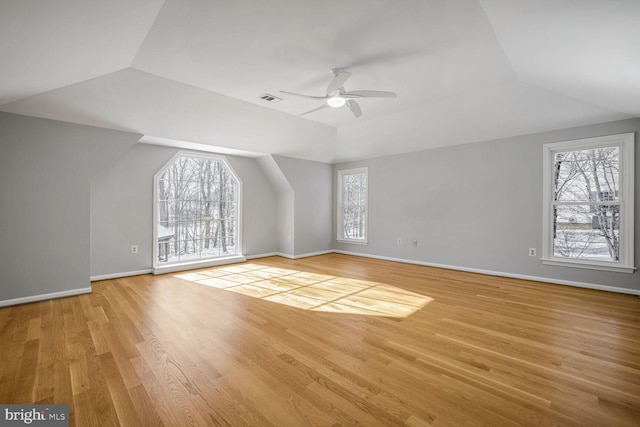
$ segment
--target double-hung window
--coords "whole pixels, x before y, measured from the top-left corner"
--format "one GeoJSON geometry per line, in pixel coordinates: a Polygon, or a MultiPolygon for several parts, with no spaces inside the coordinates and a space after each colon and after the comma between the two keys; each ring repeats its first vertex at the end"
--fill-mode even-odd
{"type": "Polygon", "coordinates": [[[368,214],[368,167],[343,170],[338,171],[338,185],[337,240],[345,242],[366,244],[367,240],[368,214]]]}
{"type": "Polygon", "coordinates": [[[544,210],[543,263],[558,265],[624,272],[634,272],[634,198],[634,133],[544,144],[543,185],[544,210]]]}

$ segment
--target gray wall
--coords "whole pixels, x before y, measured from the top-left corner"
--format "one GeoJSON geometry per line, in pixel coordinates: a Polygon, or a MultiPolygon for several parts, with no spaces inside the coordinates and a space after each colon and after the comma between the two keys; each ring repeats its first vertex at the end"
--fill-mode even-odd
{"type": "MultiPolygon", "coordinates": [[[[542,243],[542,144],[550,142],[640,131],[640,118],[617,122],[451,147],[334,165],[334,176],[339,169],[369,165],[369,244],[365,246],[334,242],[334,248],[343,251],[521,275],[634,289],[640,289],[639,273],[627,274],[543,265],[537,257],[528,257],[528,248],[536,247],[540,256],[542,243]],[[403,239],[402,245],[395,244],[397,236],[403,239]],[[414,239],[418,239],[418,246],[411,245],[414,239]]],[[[640,266],[640,228],[637,223],[640,212],[640,150],[636,149],[635,183],[635,265],[640,266]]]]}
{"type": "Polygon", "coordinates": [[[159,147],[137,144],[118,162],[111,168],[93,179],[91,183],[91,277],[96,276],[152,269],[152,246],[153,176],[177,151],[173,148],[159,147]],[[139,254],[131,254],[131,248],[134,244],[139,246],[139,254]]]}
{"type": "MultiPolygon", "coordinates": [[[[491,271],[612,286],[640,289],[639,273],[623,274],[542,265],[538,259],[527,256],[528,247],[541,248],[542,236],[542,143],[636,131],[640,131],[640,118],[611,123],[335,165],[277,156],[272,157],[290,186],[281,191],[267,177],[255,159],[226,156],[243,181],[243,250],[248,256],[287,250],[289,255],[301,255],[333,249],[491,271]],[[337,169],[369,165],[370,193],[369,246],[335,243],[334,177],[337,169]],[[395,245],[396,236],[403,238],[403,245],[395,245]],[[417,248],[410,245],[413,238],[418,240],[417,248]],[[293,242],[283,241],[292,233],[293,242]]],[[[0,236],[0,301],[87,289],[90,277],[150,269],[152,264],[152,176],[178,150],[135,143],[140,135],[9,114],[0,112],[0,236]],[[137,256],[130,253],[131,244],[140,245],[137,256]]],[[[637,220],[640,215],[640,150],[636,150],[636,207],[635,264],[640,266],[640,228],[637,220]]]]}
{"type": "MultiPolygon", "coordinates": [[[[153,175],[180,150],[171,148],[142,144],[137,144],[118,162],[111,168],[93,179],[91,183],[91,277],[111,275],[148,270],[152,268],[153,239],[152,235],[153,175]],[[134,244],[139,246],[138,254],[131,254],[131,248],[134,244]]],[[[242,227],[243,251],[246,256],[276,252],[276,192],[264,175],[254,159],[230,156],[225,156],[243,183],[243,200],[242,227]]]]}
{"type": "Polygon", "coordinates": [[[293,189],[294,219],[294,255],[299,256],[332,250],[332,226],[333,222],[332,195],[333,179],[332,165],[325,163],[279,156],[273,156],[276,162],[293,189]]]}
{"type": "Polygon", "coordinates": [[[140,135],[4,113],[0,113],[0,237],[0,301],[57,293],[65,293],[88,288],[90,267],[90,230],[90,180],[94,174],[106,169],[120,157],[139,139],[140,135]]]}
{"type": "Polygon", "coordinates": [[[277,241],[277,252],[286,256],[294,256],[294,243],[293,238],[295,229],[294,218],[294,192],[292,187],[272,155],[266,155],[257,159],[257,162],[263,172],[268,178],[275,189],[277,193],[277,207],[276,211],[277,221],[276,231],[277,241]]]}
{"type": "Polygon", "coordinates": [[[242,235],[243,245],[242,249],[244,255],[249,256],[277,252],[277,192],[260,168],[255,159],[231,156],[226,157],[243,182],[242,235]]]}
{"type": "Polygon", "coordinates": [[[294,193],[292,189],[291,191],[279,192],[277,198],[277,227],[278,253],[287,256],[295,256],[295,244],[294,240],[295,232],[295,214],[294,193]]]}

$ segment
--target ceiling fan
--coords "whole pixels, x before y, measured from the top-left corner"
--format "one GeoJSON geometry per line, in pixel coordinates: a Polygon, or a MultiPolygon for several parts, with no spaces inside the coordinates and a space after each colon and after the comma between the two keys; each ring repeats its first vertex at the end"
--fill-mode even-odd
{"type": "Polygon", "coordinates": [[[359,105],[355,100],[366,98],[393,98],[398,96],[394,92],[371,90],[365,90],[345,91],[343,85],[352,74],[341,68],[335,68],[330,71],[334,77],[328,85],[325,96],[317,96],[307,95],[281,90],[280,92],[295,96],[326,101],[322,105],[304,113],[300,114],[301,116],[329,107],[339,108],[345,106],[358,118],[363,114],[359,105]]]}

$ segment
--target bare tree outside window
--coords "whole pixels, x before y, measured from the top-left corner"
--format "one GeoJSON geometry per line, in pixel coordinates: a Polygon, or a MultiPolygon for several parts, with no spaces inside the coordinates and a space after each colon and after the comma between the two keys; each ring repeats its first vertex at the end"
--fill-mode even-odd
{"type": "Polygon", "coordinates": [[[368,172],[366,168],[361,168],[357,169],[339,171],[339,203],[338,212],[339,222],[338,239],[342,240],[366,242],[367,234],[367,223],[368,217],[367,208],[368,186],[368,172]]]}
{"type": "Polygon", "coordinates": [[[166,167],[156,180],[157,201],[157,227],[158,263],[169,264],[237,254],[238,181],[223,160],[209,157],[185,156],[178,157],[166,167]]]}
{"type": "Polygon", "coordinates": [[[620,150],[617,146],[554,153],[553,255],[555,256],[619,262],[620,257],[620,200],[619,196],[620,174],[620,150]]]}
{"type": "Polygon", "coordinates": [[[347,175],[343,176],[343,186],[344,190],[343,197],[343,218],[344,234],[345,238],[356,239],[363,239],[365,234],[365,225],[366,218],[365,211],[366,193],[367,183],[365,174],[356,174],[352,175],[347,175]]]}

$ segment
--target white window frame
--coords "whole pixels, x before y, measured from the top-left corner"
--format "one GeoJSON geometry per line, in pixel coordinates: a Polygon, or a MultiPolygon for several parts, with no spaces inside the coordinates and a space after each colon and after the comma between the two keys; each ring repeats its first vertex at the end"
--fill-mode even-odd
{"type": "Polygon", "coordinates": [[[542,264],[618,272],[631,273],[635,272],[634,260],[634,133],[621,134],[543,144],[543,243],[541,260],[542,264]],[[593,149],[614,146],[619,147],[620,161],[619,165],[620,169],[619,193],[620,217],[619,233],[620,239],[620,252],[619,261],[601,261],[560,257],[554,255],[553,246],[553,229],[554,183],[552,176],[554,167],[554,157],[556,153],[561,152],[593,149]]]}
{"type": "Polygon", "coordinates": [[[153,245],[153,274],[161,274],[191,269],[246,261],[242,251],[242,215],[243,183],[239,176],[228,161],[224,156],[207,153],[196,153],[180,150],[155,173],[153,184],[153,245]],[[237,249],[236,254],[225,256],[206,258],[191,261],[168,263],[158,263],[158,229],[157,225],[159,220],[158,203],[158,181],[170,165],[181,157],[204,158],[222,162],[237,181],[238,185],[237,192],[237,249]]]}
{"type": "Polygon", "coordinates": [[[368,194],[370,185],[369,184],[368,167],[361,167],[357,168],[338,170],[337,206],[337,241],[342,243],[359,244],[368,244],[368,237],[369,213],[368,206],[369,198],[368,194]],[[360,239],[348,238],[344,236],[343,198],[344,192],[343,181],[343,177],[347,175],[358,175],[360,174],[364,174],[367,182],[364,207],[365,215],[365,223],[364,238],[360,239]]]}

